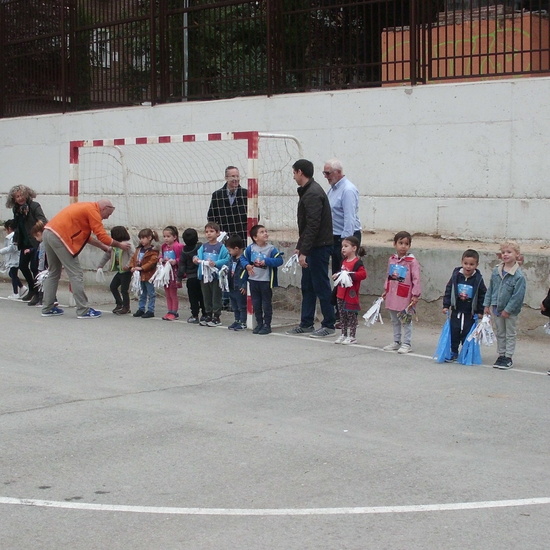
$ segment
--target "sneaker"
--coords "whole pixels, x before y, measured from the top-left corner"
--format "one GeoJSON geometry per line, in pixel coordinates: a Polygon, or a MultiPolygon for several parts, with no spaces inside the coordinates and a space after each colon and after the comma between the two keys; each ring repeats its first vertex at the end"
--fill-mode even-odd
{"type": "Polygon", "coordinates": [[[207,315],[203,315],[200,319],[199,324],[202,326],[207,326],[209,321],[211,321],[211,317],[207,315]]]}
{"type": "Polygon", "coordinates": [[[60,308],[54,306],[52,309],[46,312],[42,312],[42,316],[46,317],[50,317],[62,315],[64,314],[64,310],[60,308]]]}
{"type": "Polygon", "coordinates": [[[342,326],[341,321],[337,320],[335,323],[335,329],[340,330],[342,329],[342,326]]]}
{"type": "Polygon", "coordinates": [[[246,327],[246,323],[238,323],[236,327],[233,329],[236,331],[241,331],[246,330],[247,326],[246,327]]]}
{"type": "Polygon", "coordinates": [[[259,324],[252,330],[252,334],[259,334],[261,329],[262,329],[263,325],[264,324],[259,324]]]}
{"type": "Polygon", "coordinates": [[[120,309],[122,309],[123,306],[121,305],[117,305],[112,311],[112,313],[116,314],[120,309]]]}
{"type": "Polygon", "coordinates": [[[291,335],[308,333],[313,333],[315,329],[314,328],[313,326],[304,327],[300,326],[298,326],[294,328],[287,331],[285,333],[291,335]]]}
{"type": "Polygon", "coordinates": [[[452,363],[456,362],[458,358],[458,354],[456,354],[452,353],[450,357],[443,362],[448,363],[452,363]]]}
{"type": "Polygon", "coordinates": [[[221,325],[221,321],[219,316],[214,316],[207,322],[207,326],[212,327],[216,327],[221,325]]]}
{"type": "Polygon", "coordinates": [[[341,334],[335,341],[334,343],[337,344],[343,344],[346,339],[347,338],[345,334],[341,334]]]}
{"type": "Polygon", "coordinates": [[[260,335],[266,335],[271,333],[272,331],[270,326],[265,324],[261,327],[261,328],[258,333],[260,335]]]}
{"type": "Polygon", "coordinates": [[[400,354],[404,354],[408,353],[412,351],[411,346],[410,344],[401,344],[397,351],[400,354]]]}
{"type": "Polygon", "coordinates": [[[357,343],[357,339],[354,337],[349,336],[341,343],[344,345],[351,345],[357,343]]]}
{"type": "Polygon", "coordinates": [[[10,294],[7,298],[11,300],[20,300],[21,296],[18,294],[10,294]]]}
{"type": "Polygon", "coordinates": [[[230,330],[236,330],[237,326],[240,326],[240,323],[236,321],[235,321],[227,327],[229,331],[230,330]]]}
{"type": "Polygon", "coordinates": [[[513,366],[513,362],[511,357],[504,357],[503,361],[502,362],[497,368],[499,368],[501,370],[508,370],[512,368],[513,366]]]}
{"type": "Polygon", "coordinates": [[[102,313],[101,311],[93,309],[94,308],[89,308],[87,312],[85,314],[81,315],[77,315],[78,320],[79,319],[88,319],[101,317],[102,313]]]}
{"type": "Polygon", "coordinates": [[[116,311],[115,314],[118,315],[123,315],[131,313],[131,311],[129,307],[122,307],[116,311]]]}
{"type": "Polygon", "coordinates": [[[312,338],[322,338],[326,337],[331,336],[335,333],[335,329],[333,329],[325,327],[321,327],[310,334],[311,339],[312,338]]]}
{"type": "Polygon", "coordinates": [[[162,317],[163,320],[172,321],[177,319],[176,315],[173,313],[170,312],[168,313],[162,317]]]}
{"type": "Polygon", "coordinates": [[[503,364],[506,358],[506,357],[502,355],[498,357],[493,365],[494,368],[500,368],[503,364]]]}
{"type": "Polygon", "coordinates": [[[43,304],[42,300],[38,300],[40,301],[34,306],[37,307],[43,307],[43,304]]]}
{"type": "Polygon", "coordinates": [[[39,293],[35,293],[28,302],[27,305],[30,306],[36,306],[40,300],[40,296],[39,293]]]}
{"type": "Polygon", "coordinates": [[[191,316],[187,319],[187,323],[192,324],[199,324],[199,319],[197,317],[191,316]]]}
{"type": "Polygon", "coordinates": [[[144,315],[144,311],[140,309],[138,309],[133,315],[133,317],[142,317],[144,315]]]}
{"type": "Polygon", "coordinates": [[[152,318],[154,317],[154,313],[152,311],[148,311],[142,314],[144,315],[140,316],[144,319],[152,318]]]}
{"type": "Polygon", "coordinates": [[[29,290],[27,286],[23,286],[19,289],[18,296],[19,298],[23,298],[29,290]]]}
{"type": "MultiPolygon", "coordinates": [[[[36,293],[36,292],[30,290],[20,299],[25,302],[29,302],[33,297],[36,293]]],[[[21,294],[20,295],[21,297],[21,294]]]]}
{"type": "Polygon", "coordinates": [[[384,351],[397,351],[400,349],[401,345],[400,343],[396,342],[393,343],[385,346],[383,348],[384,351]]]}
{"type": "Polygon", "coordinates": [[[549,371],[548,369],[547,374],[550,375],[550,370],[549,371]]]}

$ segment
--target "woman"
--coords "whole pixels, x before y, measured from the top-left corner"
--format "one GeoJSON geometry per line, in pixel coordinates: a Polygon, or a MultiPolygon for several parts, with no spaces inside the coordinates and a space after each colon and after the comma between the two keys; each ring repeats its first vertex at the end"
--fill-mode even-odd
{"type": "Polygon", "coordinates": [[[39,244],[31,235],[31,230],[35,223],[40,220],[45,224],[48,221],[43,212],[41,205],[34,200],[36,197],[36,192],[32,189],[24,185],[18,185],[11,188],[9,192],[6,207],[12,209],[16,226],[15,231],[14,239],[20,252],[19,269],[24,276],[28,285],[29,291],[22,299],[29,302],[29,305],[33,305],[33,298],[36,304],[38,299],[38,294],[33,282],[38,272],[36,254],[39,244]]]}

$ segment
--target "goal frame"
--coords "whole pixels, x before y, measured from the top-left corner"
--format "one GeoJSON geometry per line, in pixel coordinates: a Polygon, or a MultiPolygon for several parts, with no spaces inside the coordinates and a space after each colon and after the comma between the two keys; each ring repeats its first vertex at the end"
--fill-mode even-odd
{"type": "Polygon", "coordinates": [[[69,146],[69,200],[71,204],[79,201],[79,164],[80,148],[86,148],[112,146],[144,145],[153,144],[216,141],[243,140],[247,142],[247,226],[247,231],[257,224],[259,216],[258,195],[261,183],[258,178],[259,158],[259,140],[263,138],[292,140],[297,146],[300,157],[304,157],[301,142],[294,136],[287,134],[279,134],[254,131],[242,131],[240,132],[224,132],[171,135],[149,136],[130,138],[95,139],[89,140],[71,140],[69,146]]]}

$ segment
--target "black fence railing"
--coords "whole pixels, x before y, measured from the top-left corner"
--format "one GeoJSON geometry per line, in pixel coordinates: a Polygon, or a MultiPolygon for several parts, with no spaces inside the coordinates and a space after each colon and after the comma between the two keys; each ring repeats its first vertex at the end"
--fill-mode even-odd
{"type": "Polygon", "coordinates": [[[14,116],[148,103],[160,103],[282,93],[413,84],[445,80],[483,79],[524,75],[550,75],[550,0],[431,0],[49,0],[0,0],[0,116],[14,116]]]}

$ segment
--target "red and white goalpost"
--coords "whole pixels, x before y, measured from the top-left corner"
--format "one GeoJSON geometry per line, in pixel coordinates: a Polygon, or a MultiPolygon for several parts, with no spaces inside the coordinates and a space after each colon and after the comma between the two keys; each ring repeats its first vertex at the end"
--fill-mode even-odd
{"type": "Polygon", "coordinates": [[[135,231],[145,227],[161,229],[167,225],[174,225],[179,228],[194,227],[200,231],[204,225],[212,192],[223,185],[226,166],[233,165],[240,169],[242,185],[248,188],[248,229],[257,222],[259,210],[266,226],[273,232],[285,232],[295,228],[295,202],[290,208],[288,198],[295,198],[295,186],[292,180],[291,166],[296,159],[302,157],[302,147],[294,136],[251,131],[108,139],[80,140],[70,142],[70,172],[69,193],[71,202],[109,197],[117,208],[109,223],[113,225],[124,225],[135,231]]]}
{"type": "Polygon", "coordinates": [[[109,226],[124,225],[134,237],[140,229],[149,227],[159,232],[168,225],[175,225],[181,232],[188,227],[194,227],[202,238],[212,193],[224,185],[225,167],[234,165],[240,170],[241,184],[248,189],[248,229],[258,222],[259,211],[262,222],[270,232],[272,242],[296,242],[296,187],[292,177],[292,164],[303,155],[301,144],[294,136],[251,131],[104,139],[70,141],[70,172],[69,193],[71,202],[97,200],[104,197],[111,200],[117,209],[105,224],[109,226]]]}

